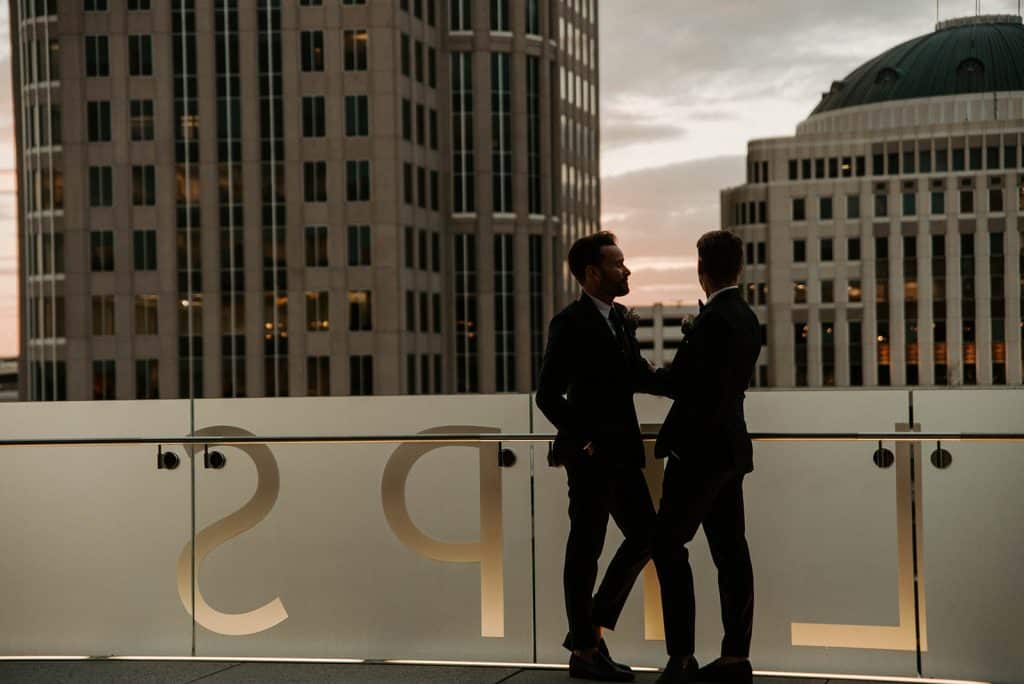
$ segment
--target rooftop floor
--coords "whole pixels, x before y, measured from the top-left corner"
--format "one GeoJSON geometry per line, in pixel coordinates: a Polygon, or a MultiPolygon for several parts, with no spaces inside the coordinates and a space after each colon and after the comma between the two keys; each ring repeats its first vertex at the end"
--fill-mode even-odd
{"type": "MultiPolygon", "coordinates": [[[[389,684],[407,683],[502,684],[542,684],[570,681],[566,669],[552,669],[505,667],[470,667],[425,665],[250,662],[168,661],[120,661],[88,660],[84,661],[0,661],[0,680],[6,684],[45,682],[56,684],[126,683],[135,684],[189,684],[200,681],[204,684],[329,682],[389,684]]],[[[755,677],[756,684],[829,684],[827,679],[755,677]]],[[[658,672],[638,672],[636,682],[655,682],[658,672]]],[[[869,684],[846,679],[837,680],[835,684],[869,684]]]]}

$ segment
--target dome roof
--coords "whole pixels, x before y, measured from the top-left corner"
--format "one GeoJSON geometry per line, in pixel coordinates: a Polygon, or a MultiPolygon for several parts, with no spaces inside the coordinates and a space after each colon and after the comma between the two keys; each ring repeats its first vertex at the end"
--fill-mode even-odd
{"type": "Polygon", "coordinates": [[[862,65],[841,81],[834,82],[830,91],[825,93],[812,115],[861,105],[916,98],[1000,91],[1024,91],[1024,26],[1020,17],[1015,15],[996,15],[955,19],[938,24],[935,32],[910,40],[891,49],[862,65]]]}

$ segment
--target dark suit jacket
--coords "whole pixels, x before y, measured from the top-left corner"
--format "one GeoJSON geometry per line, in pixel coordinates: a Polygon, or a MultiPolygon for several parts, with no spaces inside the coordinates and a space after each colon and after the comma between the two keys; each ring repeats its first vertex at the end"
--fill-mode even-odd
{"type": "MultiPolygon", "coordinates": [[[[645,460],[641,434],[633,400],[635,391],[648,391],[654,380],[654,373],[640,354],[634,331],[629,324],[624,325],[627,348],[624,353],[605,319],[588,295],[584,294],[552,319],[536,397],[537,406],[559,431],[549,457],[549,465],[563,465],[580,456],[587,442],[593,443],[596,459],[610,465],[642,466],[645,460]]],[[[625,321],[625,306],[614,304],[621,317],[625,321]]]]}
{"type": "Polygon", "coordinates": [[[737,468],[744,472],[752,471],[752,445],[746,427],[743,405],[745,393],[753,374],[760,351],[760,324],[755,314],[743,300],[736,288],[720,293],[706,306],[681,344],[669,369],[658,374],[659,392],[675,400],[663,424],[656,443],[655,454],[661,459],[673,452],[682,460],[689,461],[702,468],[717,469],[737,468]]]}

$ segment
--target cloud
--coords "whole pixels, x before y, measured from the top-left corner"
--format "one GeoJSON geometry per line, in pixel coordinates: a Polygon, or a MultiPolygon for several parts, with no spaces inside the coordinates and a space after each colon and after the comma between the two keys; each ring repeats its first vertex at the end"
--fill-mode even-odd
{"type": "Polygon", "coordinates": [[[607,149],[622,147],[638,143],[652,142],[664,139],[678,138],[687,135],[686,129],[680,126],[669,125],[634,123],[612,123],[601,128],[601,138],[602,146],[607,149]]]}
{"type": "Polygon", "coordinates": [[[692,303],[700,294],[696,279],[696,241],[705,231],[720,228],[719,194],[721,189],[741,183],[745,172],[745,157],[732,156],[697,160],[623,174],[602,179],[603,228],[616,232],[631,272],[631,293],[624,301],[632,305],[650,304],[659,301],[684,301],[692,303]]]}

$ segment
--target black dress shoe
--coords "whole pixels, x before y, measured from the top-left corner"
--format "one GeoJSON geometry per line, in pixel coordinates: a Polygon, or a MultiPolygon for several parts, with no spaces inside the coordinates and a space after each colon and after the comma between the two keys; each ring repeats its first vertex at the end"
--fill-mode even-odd
{"type": "Polygon", "coordinates": [[[692,656],[684,658],[672,656],[656,682],[656,684],[689,684],[687,683],[698,681],[698,663],[692,656]]]}
{"type": "Polygon", "coordinates": [[[752,667],[749,661],[724,662],[719,659],[699,669],[697,677],[699,681],[717,684],[752,684],[753,680],[752,667]]]}
{"type": "Polygon", "coordinates": [[[598,644],[598,649],[601,654],[618,669],[627,672],[633,672],[629,665],[617,662],[611,658],[609,650],[603,637],[598,644]]]}
{"type": "Polygon", "coordinates": [[[605,656],[598,651],[588,660],[574,654],[570,657],[569,672],[571,678],[587,679],[598,681],[623,682],[630,682],[634,680],[634,674],[630,671],[624,671],[618,668],[605,656]]]}

